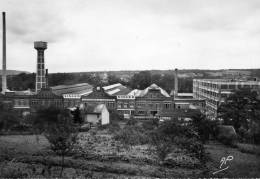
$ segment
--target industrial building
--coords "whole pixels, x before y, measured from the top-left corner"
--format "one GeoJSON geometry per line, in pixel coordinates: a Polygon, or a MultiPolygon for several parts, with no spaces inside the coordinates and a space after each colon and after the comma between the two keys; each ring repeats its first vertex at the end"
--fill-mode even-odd
{"type": "Polygon", "coordinates": [[[91,94],[81,96],[81,101],[84,106],[87,107],[88,105],[92,105],[105,104],[108,109],[112,110],[116,109],[116,97],[110,95],[105,92],[104,88],[98,86],[94,88],[93,87],[93,92],[89,93],[91,94]]]}
{"type": "Polygon", "coordinates": [[[39,41],[34,42],[34,47],[37,51],[35,89],[35,91],[10,91],[7,89],[6,78],[6,48],[5,25],[5,13],[3,13],[3,59],[2,92],[0,96],[0,100],[9,105],[13,108],[21,112],[34,112],[39,109],[52,106],[59,108],[73,108],[77,106],[88,108],[86,107],[90,106],[105,105],[108,110],[116,110],[126,118],[134,117],[136,118],[145,119],[161,117],[174,118],[178,117],[179,113],[175,111],[176,109],[180,110],[187,109],[194,110],[204,102],[204,100],[197,99],[193,99],[190,94],[178,93],[178,70],[175,68],[175,87],[171,96],[163,89],[155,84],[153,84],[143,90],[136,89],[132,90],[119,83],[103,87],[99,86],[94,86],[84,83],[69,85],[62,85],[50,87],[48,85],[48,71],[45,67],[44,53],[47,48],[47,42],[39,41]]]}
{"type": "Polygon", "coordinates": [[[256,80],[252,81],[247,80],[231,79],[194,79],[193,82],[193,97],[196,99],[202,100],[206,100],[205,113],[207,117],[211,119],[215,119],[217,116],[217,112],[218,108],[221,103],[225,102],[225,99],[236,91],[236,90],[245,88],[256,89],[260,90],[260,82],[256,80]]]}
{"type": "Polygon", "coordinates": [[[69,108],[77,106],[79,106],[81,101],[81,96],[83,95],[90,94],[92,91],[93,86],[88,84],[89,83],[79,83],[81,84],[65,85],[61,85],[50,87],[52,89],[53,93],[59,96],[62,96],[64,100],[64,106],[65,108],[69,108]]]}

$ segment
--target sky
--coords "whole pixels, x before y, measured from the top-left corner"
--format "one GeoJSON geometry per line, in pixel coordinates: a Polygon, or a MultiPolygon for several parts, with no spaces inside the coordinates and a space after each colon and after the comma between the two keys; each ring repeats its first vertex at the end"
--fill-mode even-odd
{"type": "MultiPolygon", "coordinates": [[[[247,68],[260,68],[260,0],[43,0],[0,0],[0,10],[6,12],[7,34],[7,69],[36,72],[36,59],[37,53],[33,46],[33,41],[48,41],[48,48],[45,52],[45,61],[50,73],[59,72],[75,72],[121,70],[147,70],[156,69],[167,70],[176,68],[183,69],[214,69],[247,68]]],[[[0,27],[2,28],[2,21],[0,27]]],[[[2,49],[0,55],[2,56],[2,49]]]]}

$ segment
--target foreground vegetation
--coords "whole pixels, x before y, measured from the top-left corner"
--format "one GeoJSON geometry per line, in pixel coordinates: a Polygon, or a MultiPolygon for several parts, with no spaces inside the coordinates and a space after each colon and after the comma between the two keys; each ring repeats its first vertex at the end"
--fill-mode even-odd
{"type": "MultiPolygon", "coordinates": [[[[124,148],[122,143],[113,139],[113,135],[106,129],[102,130],[91,130],[91,132],[84,132],[79,134],[79,142],[74,153],[65,157],[64,166],[63,177],[92,177],[96,178],[105,177],[159,177],[232,177],[256,177],[260,175],[258,168],[259,166],[260,156],[258,155],[240,152],[238,148],[231,148],[219,143],[211,142],[204,145],[207,159],[204,167],[192,166],[192,161],[185,158],[186,154],[177,150],[173,152],[176,154],[175,162],[173,166],[162,165],[157,161],[157,157],[155,153],[151,153],[148,145],[134,145],[130,149],[124,148]],[[234,160],[230,162],[230,169],[214,175],[212,173],[219,169],[220,159],[229,155],[234,155],[234,160]]],[[[38,141],[35,135],[14,135],[10,136],[1,136],[0,139],[1,146],[0,151],[1,162],[0,167],[1,177],[59,177],[61,168],[60,157],[55,154],[51,149],[47,139],[43,136],[39,136],[38,141]]],[[[193,159],[194,163],[199,161],[193,159]]]]}

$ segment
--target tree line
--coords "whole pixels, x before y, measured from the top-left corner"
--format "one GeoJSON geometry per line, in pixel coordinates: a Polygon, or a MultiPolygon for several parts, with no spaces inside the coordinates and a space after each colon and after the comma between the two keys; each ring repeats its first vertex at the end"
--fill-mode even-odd
{"type": "MultiPolygon", "coordinates": [[[[161,87],[170,93],[170,91],[174,89],[174,74],[166,73],[151,73],[151,71],[142,71],[137,73],[136,73],[127,80],[122,79],[114,74],[109,73],[106,79],[104,79],[97,73],[57,73],[49,74],[48,79],[49,86],[66,85],[74,84],[79,83],[88,83],[94,86],[101,85],[99,86],[112,85],[110,84],[120,83],[127,86],[132,89],[144,89],[154,83],[161,87]]],[[[22,73],[17,75],[9,75],[7,78],[8,89],[13,90],[20,90],[35,89],[35,81],[36,73],[25,74],[27,73],[22,73]]],[[[192,92],[192,78],[179,78],[178,83],[180,93],[181,92],[192,92]]]]}

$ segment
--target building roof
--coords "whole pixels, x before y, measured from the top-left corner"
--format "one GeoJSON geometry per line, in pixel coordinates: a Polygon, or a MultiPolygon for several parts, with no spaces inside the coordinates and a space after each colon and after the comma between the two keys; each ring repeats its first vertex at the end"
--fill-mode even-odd
{"type": "Polygon", "coordinates": [[[80,84],[66,85],[60,85],[51,87],[52,91],[57,95],[61,95],[59,96],[66,94],[77,94],[81,96],[82,95],[84,95],[92,91],[93,86],[88,84],[89,83],[78,83],[80,84]]]}
{"type": "Polygon", "coordinates": [[[163,89],[157,85],[155,84],[153,84],[151,85],[145,89],[144,90],[140,90],[136,89],[132,90],[129,94],[128,92],[128,95],[132,95],[136,97],[141,97],[145,96],[148,92],[150,90],[159,90],[162,95],[166,97],[170,97],[170,95],[163,89]]]}
{"type": "Polygon", "coordinates": [[[18,91],[11,91],[9,90],[5,92],[6,95],[11,96],[31,96],[37,94],[29,89],[28,90],[18,91]]]}
{"type": "Polygon", "coordinates": [[[233,84],[231,83],[238,84],[240,83],[247,84],[260,85],[260,81],[255,80],[239,79],[226,79],[222,78],[224,79],[193,79],[193,81],[197,81],[210,83],[225,84],[233,84]]]}
{"type": "Polygon", "coordinates": [[[125,86],[119,83],[115,84],[103,87],[103,88],[105,91],[107,93],[112,96],[123,95],[127,95],[131,90],[125,86]]]}
{"type": "Polygon", "coordinates": [[[93,88],[93,92],[89,93],[90,94],[83,95],[80,97],[87,99],[85,98],[90,99],[112,99],[116,98],[106,93],[103,88],[99,87],[95,87],[97,88],[93,88]]]}
{"type": "Polygon", "coordinates": [[[33,98],[40,99],[63,99],[63,97],[55,94],[56,93],[53,93],[51,88],[43,88],[37,93],[39,94],[33,95],[33,98]]]}
{"type": "Polygon", "coordinates": [[[106,86],[103,87],[103,88],[105,91],[110,90],[117,87],[122,86],[122,84],[121,83],[117,83],[112,85],[106,86]]]}
{"type": "Polygon", "coordinates": [[[119,89],[121,90],[113,95],[128,95],[128,93],[132,91],[130,90],[132,89],[127,88],[121,89],[119,89]]]}

